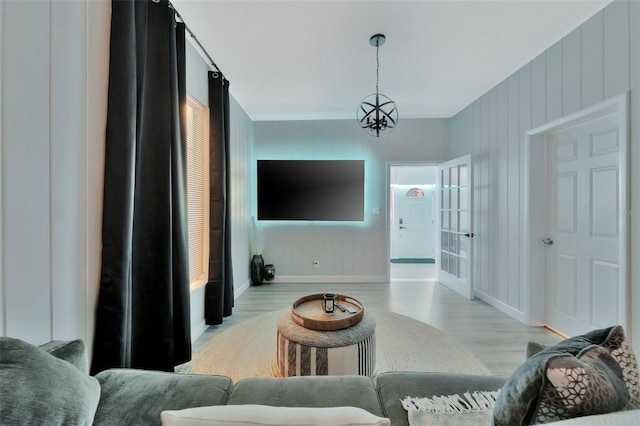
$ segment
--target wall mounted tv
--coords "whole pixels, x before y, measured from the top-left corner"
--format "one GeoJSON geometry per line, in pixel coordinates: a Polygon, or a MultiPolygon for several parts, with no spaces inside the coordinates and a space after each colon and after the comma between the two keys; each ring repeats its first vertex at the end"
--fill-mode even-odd
{"type": "Polygon", "coordinates": [[[365,183],[364,160],[257,160],[257,196],[258,220],[330,221],[364,221],[364,199],[365,183]]]}

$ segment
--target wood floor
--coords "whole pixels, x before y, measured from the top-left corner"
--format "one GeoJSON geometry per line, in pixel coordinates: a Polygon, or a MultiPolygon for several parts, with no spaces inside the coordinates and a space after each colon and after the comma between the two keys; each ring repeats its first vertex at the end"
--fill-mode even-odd
{"type": "Polygon", "coordinates": [[[298,298],[310,293],[333,292],[347,294],[359,299],[365,306],[388,310],[411,317],[444,331],[477,355],[494,374],[507,376],[524,361],[527,342],[555,343],[562,338],[543,328],[524,325],[480,300],[468,300],[435,281],[435,266],[431,264],[391,264],[391,281],[387,283],[320,284],[312,283],[293,284],[289,283],[273,283],[250,287],[236,301],[232,316],[225,318],[223,324],[209,327],[193,344],[194,351],[209,339],[232,326],[262,313],[285,308],[298,298]]]}

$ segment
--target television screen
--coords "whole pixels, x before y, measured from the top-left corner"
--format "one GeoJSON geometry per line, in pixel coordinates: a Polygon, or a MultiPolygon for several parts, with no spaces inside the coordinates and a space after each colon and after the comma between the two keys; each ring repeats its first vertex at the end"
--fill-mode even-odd
{"type": "Polygon", "coordinates": [[[364,191],[365,185],[364,160],[257,160],[257,203],[259,220],[341,221],[364,221],[364,191]]]}

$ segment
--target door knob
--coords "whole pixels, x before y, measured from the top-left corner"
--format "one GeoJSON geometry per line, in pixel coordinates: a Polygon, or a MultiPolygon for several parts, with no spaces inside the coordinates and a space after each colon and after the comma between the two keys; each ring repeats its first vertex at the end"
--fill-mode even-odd
{"type": "Polygon", "coordinates": [[[546,245],[553,245],[553,240],[550,238],[546,238],[541,241],[546,245]]]}
{"type": "Polygon", "coordinates": [[[400,226],[399,229],[406,229],[406,227],[402,226],[400,226]]]}
{"type": "Polygon", "coordinates": [[[470,233],[468,232],[464,234],[464,236],[472,238],[475,237],[475,233],[470,233]]]}

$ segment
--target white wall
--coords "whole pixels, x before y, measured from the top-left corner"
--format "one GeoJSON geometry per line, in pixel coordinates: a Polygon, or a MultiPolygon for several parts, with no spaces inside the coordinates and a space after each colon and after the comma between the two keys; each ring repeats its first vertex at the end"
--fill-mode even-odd
{"type": "Polygon", "coordinates": [[[393,165],[390,171],[390,175],[389,179],[391,184],[410,185],[414,184],[433,185],[437,184],[437,166],[425,165],[414,166],[410,165],[393,165]]]}
{"type": "Polygon", "coordinates": [[[1,96],[4,113],[2,117],[2,230],[1,287],[3,298],[0,302],[2,334],[40,344],[53,339],[84,338],[91,346],[100,261],[100,238],[108,61],[110,1],[50,1],[4,1],[3,5],[2,28],[3,75],[1,96]]]}
{"type": "MultiPolygon", "coordinates": [[[[640,312],[640,230],[640,172],[638,168],[640,141],[640,1],[617,0],[604,9],[456,115],[451,120],[452,158],[468,153],[474,155],[474,193],[475,203],[474,220],[476,268],[474,278],[479,297],[519,319],[524,321],[523,254],[521,250],[524,222],[524,135],[526,131],[624,92],[631,90],[631,115],[632,119],[631,160],[632,164],[631,189],[631,228],[632,276],[632,312],[640,312]]],[[[632,334],[636,351],[640,351],[640,315],[636,314],[632,321],[632,334]]]]}
{"type": "Polygon", "coordinates": [[[262,251],[266,263],[274,263],[276,271],[276,281],[317,282],[365,282],[386,281],[388,277],[388,265],[387,162],[412,160],[418,162],[442,161],[448,159],[448,119],[401,119],[395,131],[387,137],[378,139],[369,136],[362,131],[354,120],[258,122],[254,122],[254,150],[251,165],[251,215],[256,216],[255,170],[257,159],[365,159],[365,221],[361,223],[284,222],[257,221],[264,247],[262,251]],[[381,207],[381,214],[372,214],[373,207],[381,207]],[[318,260],[320,268],[313,268],[312,260],[318,260]]]}

